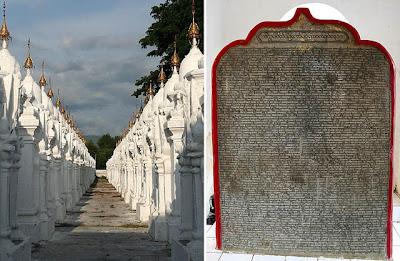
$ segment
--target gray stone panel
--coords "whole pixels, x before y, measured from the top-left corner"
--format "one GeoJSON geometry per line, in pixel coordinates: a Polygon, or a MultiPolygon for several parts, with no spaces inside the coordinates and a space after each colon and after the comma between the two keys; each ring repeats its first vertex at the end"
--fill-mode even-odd
{"type": "Polygon", "coordinates": [[[261,28],[248,45],[231,47],[222,57],[216,70],[221,214],[222,246],[224,250],[289,255],[314,255],[371,258],[386,258],[386,252],[390,146],[391,108],[390,65],[385,55],[376,47],[356,44],[352,35],[345,27],[333,25],[319,25],[310,23],[302,15],[298,22],[286,28],[261,28]]]}

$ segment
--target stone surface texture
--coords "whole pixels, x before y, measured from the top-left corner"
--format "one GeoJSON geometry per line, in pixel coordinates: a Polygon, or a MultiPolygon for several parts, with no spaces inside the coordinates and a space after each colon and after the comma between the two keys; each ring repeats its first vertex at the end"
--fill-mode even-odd
{"type": "Polygon", "coordinates": [[[334,256],[372,258],[385,259],[387,234],[391,108],[390,64],[385,54],[376,47],[365,45],[357,45],[350,31],[343,26],[328,24],[314,24],[303,13],[294,24],[284,27],[264,27],[258,30],[248,44],[231,47],[220,59],[216,71],[219,173],[221,198],[222,250],[285,255],[334,256]]]}
{"type": "MultiPolygon", "coordinates": [[[[207,261],[235,260],[236,261],[243,257],[248,258],[248,253],[247,255],[239,252],[226,251],[222,251],[216,248],[216,234],[215,223],[212,225],[207,225],[206,228],[205,256],[207,261]],[[231,259],[225,259],[229,257],[231,259]]],[[[251,254],[251,259],[247,259],[253,261],[285,261],[294,260],[299,261],[308,258],[299,256],[297,257],[291,256],[291,257],[275,255],[259,254],[251,254]]],[[[400,219],[394,222],[392,228],[393,234],[393,261],[400,261],[400,219]]],[[[320,256],[318,257],[311,257],[315,259],[314,260],[318,259],[318,261],[359,261],[360,259],[331,258],[329,258],[320,256]]],[[[361,259],[367,261],[376,261],[376,259],[361,259]]],[[[396,195],[395,196],[400,202],[400,198],[396,195]]],[[[400,210],[400,205],[398,207],[400,210]]]]}

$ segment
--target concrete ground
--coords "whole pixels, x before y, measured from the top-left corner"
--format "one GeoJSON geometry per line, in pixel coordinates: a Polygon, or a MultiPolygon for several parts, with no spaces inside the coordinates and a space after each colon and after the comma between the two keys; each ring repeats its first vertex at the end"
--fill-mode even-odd
{"type": "Polygon", "coordinates": [[[135,216],[135,211],[130,210],[127,204],[126,205],[118,192],[108,183],[106,179],[97,179],[97,180],[72,211],[68,212],[66,217],[63,223],[57,225],[56,231],[50,241],[42,241],[32,246],[32,260],[116,260],[155,261],[170,261],[170,248],[166,243],[160,242],[155,242],[148,236],[148,224],[139,222],[135,216]]]}

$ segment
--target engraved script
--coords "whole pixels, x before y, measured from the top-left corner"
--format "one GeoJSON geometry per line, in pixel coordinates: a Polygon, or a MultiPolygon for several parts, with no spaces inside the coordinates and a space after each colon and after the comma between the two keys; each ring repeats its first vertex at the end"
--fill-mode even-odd
{"type": "Polygon", "coordinates": [[[255,35],[259,41],[245,46],[236,46],[229,49],[219,61],[216,72],[219,170],[220,184],[222,245],[224,250],[234,250],[254,253],[289,254],[379,258],[386,258],[386,235],[389,169],[391,111],[390,66],[386,56],[376,47],[349,43],[349,32],[343,27],[338,27],[341,31],[329,35],[322,30],[310,32],[295,32],[303,37],[312,36],[314,40],[300,45],[288,40],[282,46],[279,41],[288,37],[287,31],[281,34],[276,30],[255,35]],[[326,47],[317,39],[337,42],[326,47]]]}

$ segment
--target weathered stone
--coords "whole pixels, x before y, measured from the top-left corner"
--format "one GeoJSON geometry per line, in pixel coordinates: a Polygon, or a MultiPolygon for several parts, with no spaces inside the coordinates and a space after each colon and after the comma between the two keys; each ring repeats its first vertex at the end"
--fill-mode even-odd
{"type": "Polygon", "coordinates": [[[304,9],[296,13],[298,19],[292,25],[258,27],[247,44],[232,46],[221,56],[216,68],[216,80],[220,206],[222,249],[285,255],[313,255],[373,258],[387,258],[387,235],[390,165],[392,100],[391,65],[388,56],[375,46],[359,43],[347,26],[319,23],[304,9]]]}

